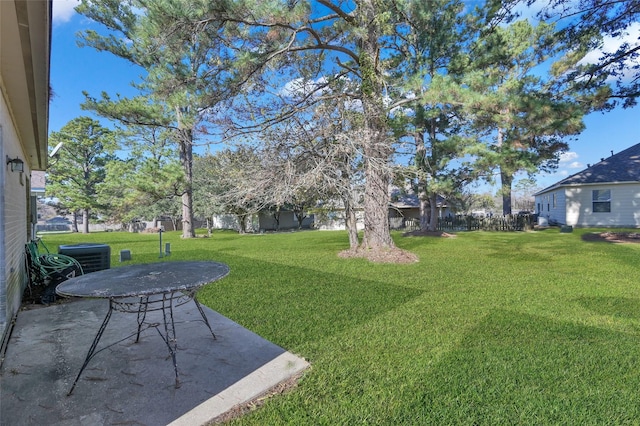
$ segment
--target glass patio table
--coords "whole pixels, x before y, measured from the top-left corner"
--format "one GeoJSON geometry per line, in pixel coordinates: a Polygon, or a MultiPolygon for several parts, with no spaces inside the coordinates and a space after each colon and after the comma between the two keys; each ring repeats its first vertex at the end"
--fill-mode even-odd
{"type": "Polygon", "coordinates": [[[68,279],[57,286],[56,291],[61,296],[71,297],[108,299],[109,309],[91,345],[83,364],[67,395],[72,393],[82,373],[94,356],[101,351],[119,342],[95,351],[114,311],[137,314],[136,342],[139,341],[141,331],[148,328],[155,327],[167,346],[174,365],[176,388],[180,386],[176,357],[177,345],[173,312],[173,308],[193,300],[204,322],[215,340],[216,337],[200,304],[194,296],[201,286],[221,279],[229,273],[229,267],[223,263],[208,261],[178,261],[131,265],[98,271],[68,279]],[[162,311],[163,324],[146,322],[146,314],[152,311],[162,311]]]}

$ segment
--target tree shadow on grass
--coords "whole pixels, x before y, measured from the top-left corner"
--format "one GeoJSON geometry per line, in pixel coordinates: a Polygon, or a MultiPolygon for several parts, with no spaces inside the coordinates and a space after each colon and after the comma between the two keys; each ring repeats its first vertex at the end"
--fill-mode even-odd
{"type": "Polygon", "coordinates": [[[496,311],[466,335],[457,347],[426,372],[419,385],[408,391],[415,395],[413,406],[402,406],[397,415],[397,422],[409,421],[405,413],[413,413],[413,420],[420,418],[424,424],[609,424],[634,424],[640,416],[640,405],[637,394],[640,383],[640,340],[638,336],[507,311],[496,311]]]}
{"type": "Polygon", "coordinates": [[[580,304],[580,305],[600,315],[633,319],[640,319],[640,299],[635,298],[617,297],[582,297],[575,300],[580,304]]]}
{"type": "Polygon", "coordinates": [[[244,258],[225,254],[223,259],[230,265],[231,273],[227,278],[204,287],[197,296],[201,302],[267,339],[291,351],[303,344],[314,343],[324,338],[365,322],[421,295],[423,291],[415,289],[390,285],[382,281],[373,281],[310,269],[244,258]]]}
{"type": "Polygon", "coordinates": [[[624,243],[633,243],[635,244],[640,243],[640,233],[634,232],[591,232],[589,233],[584,233],[581,237],[583,241],[592,242],[624,243]]]}

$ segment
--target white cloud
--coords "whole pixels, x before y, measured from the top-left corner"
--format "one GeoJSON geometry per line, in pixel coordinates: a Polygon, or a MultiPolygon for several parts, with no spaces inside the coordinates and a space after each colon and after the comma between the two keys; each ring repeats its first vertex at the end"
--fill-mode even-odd
{"type": "Polygon", "coordinates": [[[569,151],[571,152],[566,152],[560,155],[559,162],[562,167],[569,169],[580,169],[584,168],[584,164],[579,161],[575,161],[580,156],[575,152],[569,151]]]}
{"type": "Polygon", "coordinates": [[[74,9],[80,2],[80,0],[53,0],[52,5],[52,19],[53,23],[64,23],[69,21],[75,13],[76,13],[74,9]]]}
{"type": "Polygon", "coordinates": [[[549,186],[573,174],[578,170],[584,169],[585,165],[579,161],[576,161],[579,156],[576,152],[571,151],[561,154],[559,160],[560,164],[558,169],[551,173],[542,173],[538,182],[539,185],[544,186],[549,186]]]}
{"type": "Polygon", "coordinates": [[[293,96],[301,92],[305,85],[304,79],[300,78],[297,78],[286,83],[282,89],[280,90],[280,94],[288,97],[293,96]]]}
{"type": "Polygon", "coordinates": [[[315,92],[314,95],[319,96],[330,90],[326,87],[324,87],[328,81],[326,77],[321,77],[316,80],[306,80],[302,78],[297,78],[286,83],[279,93],[283,96],[290,97],[303,96],[315,92]]]}
{"type": "Polygon", "coordinates": [[[569,162],[578,158],[578,154],[575,152],[573,152],[569,151],[571,152],[566,152],[561,154],[559,160],[562,164],[563,163],[569,162]]]}
{"type": "MultiPolygon", "coordinates": [[[[603,37],[603,43],[602,48],[589,52],[578,64],[597,64],[604,53],[614,53],[622,44],[627,43],[629,47],[627,50],[629,50],[640,45],[640,22],[633,22],[621,36],[616,38],[609,36],[603,37]]],[[[630,71],[629,74],[633,72],[632,67],[640,65],[640,60],[636,59],[635,61],[629,60],[626,61],[626,69],[630,71]]],[[[630,74],[627,78],[631,78],[630,74]]]]}
{"type": "Polygon", "coordinates": [[[603,37],[603,45],[601,49],[589,52],[582,61],[585,63],[594,63],[598,61],[603,52],[610,53],[615,52],[620,45],[624,43],[629,43],[630,47],[638,46],[640,34],[640,23],[636,22],[630,25],[627,30],[620,37],[616,38],[609,36],[603,37]]]}

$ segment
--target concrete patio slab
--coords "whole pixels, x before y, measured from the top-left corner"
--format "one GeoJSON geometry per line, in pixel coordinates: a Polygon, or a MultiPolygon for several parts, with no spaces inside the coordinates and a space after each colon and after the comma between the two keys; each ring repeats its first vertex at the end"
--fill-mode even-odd
{"type": "MultiPolygon", "coordinates": [[[[228,319],[205,307],[205,313],[218,339],[213,339],[194,303],[187,303],[174,310],[178,346],[177,361],[181,386],[176,388],[173,364],[167,346],[153,326],[143,332],[139,342],[135,344],[136,315],[114,312],[98,347],[103,350],[91,360],[71,395],[66,396],[108,309],[106,300],[75,300],[69,302],[23,311],[18,315],[0,372],[0,425],[93,425],[116,424],[157,425],[203,425],[235,407],[254,399],[275,386],[298,375],[310,365],[306,361],[269,342],[228,319]]],[[[147,321],[163,324],[159,312],[149,312],[147,321]]]]}

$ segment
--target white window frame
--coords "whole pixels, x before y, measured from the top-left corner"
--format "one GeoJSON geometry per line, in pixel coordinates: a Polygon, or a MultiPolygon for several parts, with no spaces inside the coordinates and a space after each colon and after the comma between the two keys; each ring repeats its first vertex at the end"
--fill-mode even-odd
{"type": "Polygon", "coordinates": [[[599,190],[592,190],[592,213],[611,213],[611,189],[601,189],[599,190]]]}

